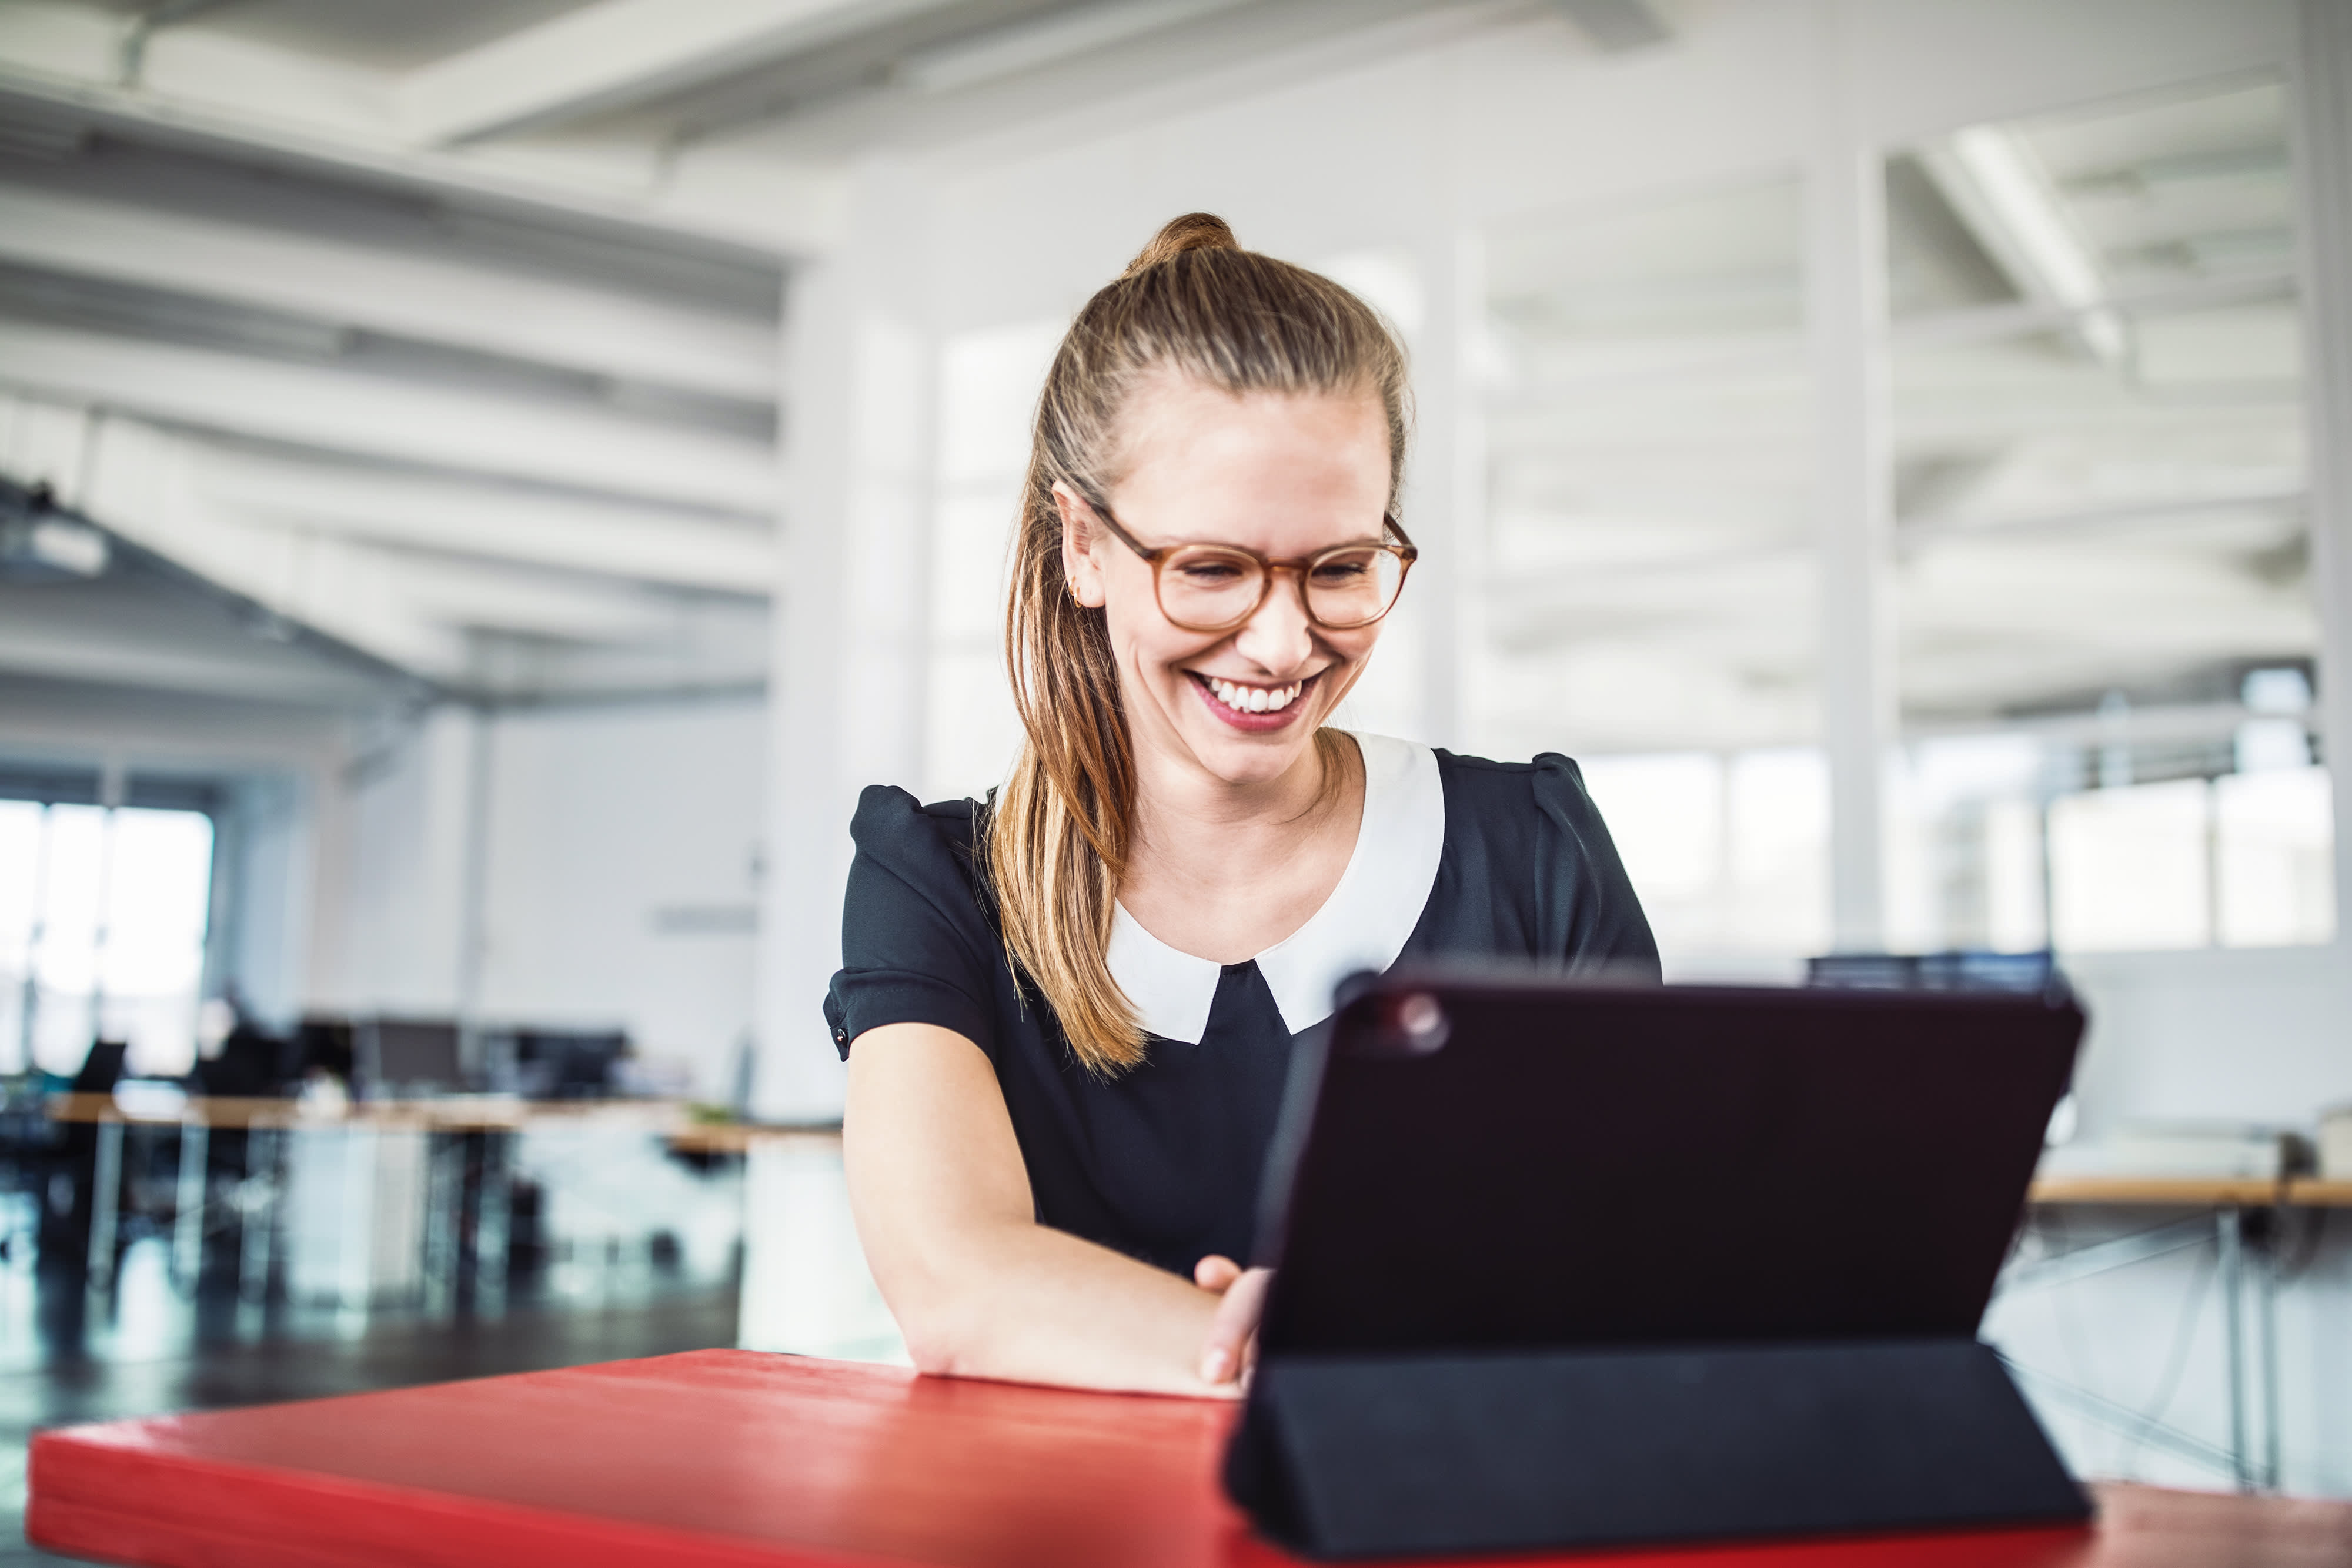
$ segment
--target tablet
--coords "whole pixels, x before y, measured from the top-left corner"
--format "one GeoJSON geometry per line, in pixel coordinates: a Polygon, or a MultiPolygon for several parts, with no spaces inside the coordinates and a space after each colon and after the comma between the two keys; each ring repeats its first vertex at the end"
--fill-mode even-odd
{"type": "Polygon", "coordinates": [[[2084,1017],[2063,987],[2034,995],[1609,985],[1403,970],[1349,982],[1320,1044],[1301,1043],[1268,1166],[1260,1261],[1278,1263],[1261,1330],[1261,1354],[1774,1343],[1973,1334],[2018,1224],[2051,1113],[2068,1083],[2084,1017]]]}

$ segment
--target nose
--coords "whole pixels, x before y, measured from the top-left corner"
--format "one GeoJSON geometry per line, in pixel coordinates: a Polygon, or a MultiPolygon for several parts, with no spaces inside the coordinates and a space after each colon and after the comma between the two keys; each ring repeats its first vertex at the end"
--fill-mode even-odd
{"type": "Polygon", "coordinates": [[[1305,611],[1303,580],[1283,581],[1284,578],[1297,579],[1296,572],[1277,572],[1277,580],[1255,612],[1235,635],[1235,650],[1272,675],[1280,677],[1302,666],[1313,653],[1314,644],[1310,622],[1305,611]]]}

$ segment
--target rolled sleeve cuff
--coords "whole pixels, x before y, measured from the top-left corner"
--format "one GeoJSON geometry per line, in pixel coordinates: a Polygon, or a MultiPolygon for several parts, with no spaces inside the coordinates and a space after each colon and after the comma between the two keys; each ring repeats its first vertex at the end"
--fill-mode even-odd
{"type": "Polygon", "coordinates": [[[835,975],[823,1010],[840,1057],[845,1060],[856,1039],[871,1029],[897,1023],[916,1022],[931,1024],[962,1035],[992,1055],[987,1010],[960,989],[932,976],[905,970],[845,970],[835,975]]]}

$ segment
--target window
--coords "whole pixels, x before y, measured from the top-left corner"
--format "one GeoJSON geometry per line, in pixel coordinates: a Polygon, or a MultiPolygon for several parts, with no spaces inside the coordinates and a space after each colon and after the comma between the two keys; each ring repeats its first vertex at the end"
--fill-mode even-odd
{"type": "Polygon", "coordinates": [[[924,800],[982,796],[1003,780],[1018,752],[1023,735],[1004,670],[1003,645],[1007,564],[1030,448],[1029,420],[1064,328],[1059,321],[1043,320],[953,334],[941,342],[938,384],[937,501],[932,516],[928,704],[924,753],[924,800]]]}
{"type": "Polygon", "coordinates": [[[203,812],[0,800],[0,1071],[22,1071],[29,1066],[63,1076],[77,1071],[95,1038],[127,1041],[134,1071],[164,1075],[185,1073],[194,1061],[195,1013],[203,972],[211,883],[213,822],[203,812]]]}
{"type": "Polygon", "coordinates": [[[1703,752],[1598,757],[1581,764],[1588,783],[1643,902],[1672,977],[1765,977],[1794,974],[1793,959],[1827,949],[1830,933],[1828,875],[1829,780],[1822,752],[1812,747],[1761,748],[1723,756],[1703,752]]]}

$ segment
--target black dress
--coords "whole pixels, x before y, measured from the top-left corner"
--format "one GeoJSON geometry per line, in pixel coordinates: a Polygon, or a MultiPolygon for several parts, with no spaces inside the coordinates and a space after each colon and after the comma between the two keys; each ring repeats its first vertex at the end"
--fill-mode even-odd
{"type": "Polygon", "coordinates": [[[1572,761],[1550,753],[1517,765],[1457,756],[1363,736],[1367,796],[1355,858],[1328,903],[1299,934],[1254,961],[1221,967],[1165,948],[1120,911],[1110,966],[1150,1035],[1146,1062],[1114,1080],[1096,1077],[1076,1061],[1034,987],[1016,988],[973,842],[974,801],[921,805],[901,789],[866,789],[851,827],[856,848],[844,909],[844,967],[834,977],[824,1011],[845,1060],[857,1036],[879,1025],[919,1020],[962,1033],[990,1057],[1023,1153],[1039,1221],[1183,1275],[1206,1253],[1253,1259],[1257,1188],[1295,1039],[1328,1019],[1331,984],[1345,974],[1409,957],[1469,956],[1527,958],[1588,972],[1605,966],[1656,978],[1656,945],[1609,836],[1572,761]]]}

